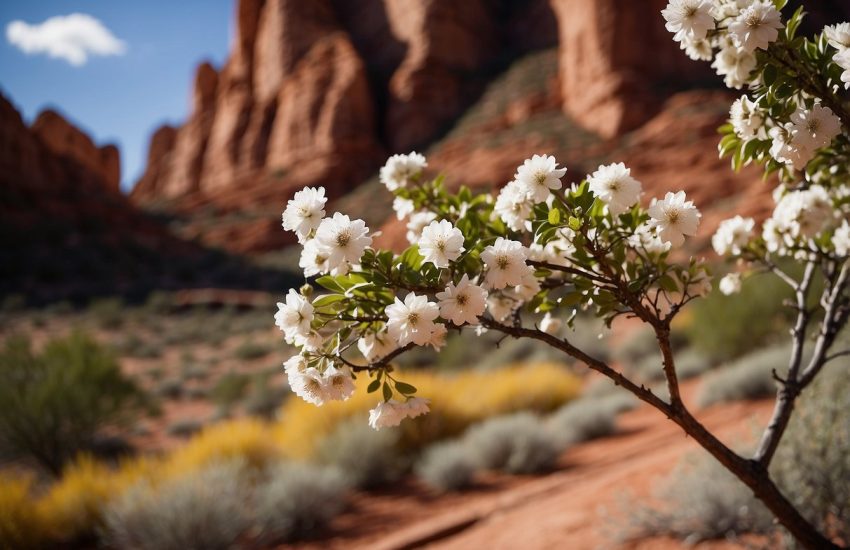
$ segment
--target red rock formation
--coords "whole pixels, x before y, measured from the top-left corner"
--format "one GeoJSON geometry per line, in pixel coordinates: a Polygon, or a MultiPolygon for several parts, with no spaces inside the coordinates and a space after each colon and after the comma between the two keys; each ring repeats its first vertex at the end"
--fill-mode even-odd
{"type": "Polygon", "coordinates": [[[120,160],[118,148],[112,145],[97,147],[89,137],[53,110],[46,110],[39,114],[32,126],[32,131],[45,146],[53,153],[58,156],[67,158],[79,164],[101,180],[106,189],[117,192],[120,184],[120,160]]]}

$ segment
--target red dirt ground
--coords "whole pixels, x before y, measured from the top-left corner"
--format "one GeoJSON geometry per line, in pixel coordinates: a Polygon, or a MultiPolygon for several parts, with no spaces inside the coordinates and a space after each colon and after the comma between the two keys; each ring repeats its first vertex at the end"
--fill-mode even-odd
{"type": "MultiPolygon", "coordinates": [[[[658,538],[626,543],[616,541],[624,494],[630,494],[637,498],[649,497],[656,481],[664,477],[684,455],[698,450],[698,446],[675,425],[649,406],[644,405],[619,417],[619,435],[573,447],[562,456],[557,471],[542,477],[487,476],[474,490],[458,495],[434,496],[410,479],[388,492],[356,495],[349,510],[334,523],[332,538],[299,545],[300,548],[361,548],[373,550],[416,548],[511,550],[628,548],[633,549],[669,549],[686,547],[678,541],[658,538]]],[[[734,445],[752,436],[754,425],[763,425],[769,416],[771,401],[758,401],[719,406],[696,412],[698,418],[724,441],[734,445]]],[[[697,544],[702,549],[741,548],[729,541],[697,544]]],[[[685,398],[691,402],[697,388],[695,381],[684,387],[685,398]]]]}

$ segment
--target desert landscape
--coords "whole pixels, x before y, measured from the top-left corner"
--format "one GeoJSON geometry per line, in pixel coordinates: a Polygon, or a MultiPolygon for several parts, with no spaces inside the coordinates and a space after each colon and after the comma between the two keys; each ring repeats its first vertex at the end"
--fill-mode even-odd
{"type": "MultiPolygon", "coordinates": [[[[788,548],[850,545],[850,437],[844,296],[840,224],[847,225],[843,186],[831,196],[837,212],[827,225],[817,203],[808,208],[823,230],[785,256],[764,239],[726,260],[716,237],[735,214],[759,224],[777,217],[777,187],[803,193],[829,178],[844,178],[848,134],[845,89],[831,84],[838,130],[808,167],[787,168],[765,135],[734,140],[729,108],[746,90],[729,90],[709,63],[689,59],[661,12],[674,4],[708,11],[709,0],[622,2],[611,0],[237,0],[229,7],[231,35],[225,62],[201,61],[191,76],[190,109],[182,123],[162,125],[150,135],[140,178],[128,183],[119,146],[92,139],[59,105],[29,117],[0,79],[0,548],[620,548],[788,548]],[[392,306],[416,291],[443,301],[431,286],[456,290],[451,268],[489,289],[468,327],[440,309],[442,335],[423,342],[415,335],[378,354],[376,338],[390,332],[392,306]],[[323,188],[321,217],[338,211],[368,226],[368,241],[353,260],[308,272],[307,244],[320,240],[321,225],[301,233],[286,222],[304,187],[323,188]],[[652,220],[655,199],[682,191],[699,212],[699,229],[660,253],[613,252],[635,239],[610,238],[611,268],[597,255],[575,251],[622,224],[637,237],[642,219],[652,220]],[[521,301],[521,283],[492,284],[486,247],[526,230],[527,252],[568,231],[576,244],[562,266],[550,256],[522,256],[522,266],[541,282],[521,301]],[[553,156],[567,171],[515,228],[496,218],[501,199],[537,154],[553,156]],[[622,161],[641,192],[619,212],[587,183],[604,167],[622,161]],[[449,219],[467,253],[428,268],[425,224],[449,219]],[[323,372],[345,372],[343,398],[318,398],[290,366],[299,360],[323,372]],[[735,457],[763,453],[765,428],[778,423],[785,438],[742,474],[705,451],[714,439],[735,457]],[[797,532],[758,492],[768,483],[802,513],[797,532]],[[382,425],[378,409],[422,399],[430,413],[382,425]],[[392,161],[414,162],[414,151],[428,160],[409,181],[393,188],[392,161]],[[492,300],[506,297],[519,303],[501,316],[492,300]],[[644,289],[629,260],[651,273],[644,289]],[[569,279],[576,273],[598,283],[597,291],[569,279]],[[417,228],[414,208],[434,212],[417,228]],[[663,291],[672,305],[665,311],[657,304],[663,291]],[[623,302],[606,308],[606,291],[623,302]],[[330,352],[310,348],[315,335],[330,352]],[[809,360],[819,377],[804,378],[809,360]],[[800,538],[808,527],[822,538],[800,538]],[[788,418],[776,419],[789,398],[788,418]]],[[[798,66],[778,75],[768,57],[753,58],[751,90],[764,92],[777,121],[795,96],[781,98],[782,78],[818,81],[798,66]]],[[[809,1],[798,34],[809,36],[850,18],[850,5],[809,1]]],[[[841,47],[825,35],[809,46],[812,59],[839,52],[823,72],[839,82],[841,47]]],[[[756,0],[733,8],[774,10],[790,26],[799,3],[756,0]]],[[[7,39],[16,37],[10,6],[7,39]]]]}

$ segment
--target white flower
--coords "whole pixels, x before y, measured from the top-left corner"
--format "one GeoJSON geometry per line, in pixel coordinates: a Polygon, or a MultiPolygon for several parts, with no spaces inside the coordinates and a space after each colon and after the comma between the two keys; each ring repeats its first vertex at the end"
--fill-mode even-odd
{"type": "Polygon", "coordinates": [[[371,245],[372,239],[368,234],[368,228],[363,220],[357,219],[352,221],[348,216],[340,213],[335,213],[332,218],[324,218],[316,231],[317,251],[327,257],[326,261],[329,268],[333,269],[345,263],[358,263],[366,247],[371,245]]]}
{"type": "Polygon", "coordinates": [[[307,402],[320,406],[324,404],[327,399],[327,391],[324,379],[321,373],[314,367],[309,367],[300,372],[294,373],[289,376],[289,384],[292,391],[307,402]]]}
{"type": "Polygon", "coordinates": [[[809,149],[817,149],[828,146],[841,131],[841,124],[840,120],[829,107],[824,107],[816,103],[811,109],[805,109],[800,107],[791,115],[790,119],[793,126],[791,131],[795,142],[809,149]]]}
{"type": "Polygon", "coordinates": [[[792,124],[790,123],[781,126],[776,126],[770,129],[769,134],[773,141],[770,150],[770,154],[777,160],[795,168],[802,169],[813,157],[816,151],[811,147],[812,141],[806,138],[804,134],[795,131],[792,124]]]}
{"type": "Polygon", "coordinates": [[[845,88],[850,88],[850,48],[839,51],[833,57],[833,61],[840,66],[844,70],[841,76],[841,80],[845,83],[845,88]]]}
{"type": "Polygon", "coordinates": [[[426,296],[418,296],[414,293],[409,293],[403,302],[396,297],[394,303],[386,307],[385,312],[388,318],[387,325],[387,331],[390,337],[397,342],[400,347],[404,346],[412,342],[421,346],[426,345],[431,341],[432,333],[436,330],[434,320],[439,316],[439,309],[437,304],[428,301],[426,296]]]}
{"type": "Polygon", "coordinates": [[[710,29],[714,28],[715,23],[711,13],[712,3],[708,0],[671,0],[661,13],[666,21],[665,25],[668,31],[674,33],[674,40],[681,41],[686,39],[695,40],[704,39],[710,29]]]}
{"type": "Polygon", "coordinates": [[[556,190],[562,188],[561,178],[566,174],[567,168],[558,168],[556,159],[552,156],[544,155],[533,155],[531,159],[526,159],[522,165],[518,167],[514,178],[525,191],[533,202],[537,203],[545,201],[549,195],[551,190],[556,190]]]}
{"type": "Polygon", "coordinates": [[[733,218],[723,221],[719,226],[712,238],[712,245],[717,254],[723,256],[731,253],[737,255],[741,253],[743,248],[747,243],[752,234],[755,222],[752,218],[744,218],[738,215],[733,218]]]}
{"type": "Polygon", "coordinates": [[[562,320],[556,317],[553,317],[549,311],[544,316],[539,325],[540,330],[547,333],[552,335],[557,334],[562,326],[562,320]]]}
{"type": "Polygon", "coordinates": [[[308,334],[297,333],[293,334],[290,343],[306,351],[317,351],[324,343],[324,338],[317,330],[311,330],[308,334]]]}
{"type": "Polygon", "coordinates": [[[357,342],[357,347],[369,363],[374,363],[383,358],[396,349],[397,346],[385,329],[378,332],[370,332],[363,335],[357,342]]]}
{"type": "Polygon", "coordinates": [[[713,56],[713,51],[711,43],[708,39],[695,39],[685,38],[680,41],[680,46],[689,58],[695,61],[711,61],[713,56]]]}
{"type": "Polygon", "coordinates": [[[731,88],[739,89],[750,81],[750,75],[756,65],[756,59],[753,54],[737,48],[733,46],[728,46],[722,48],[717,54],[712,66],[720,76],[724,76],[725,85],[731,88]]]}
{"type": "Polygon", "coordinates": [[[296,334],[307,335],[310,331],[310,325],[313,319],[314,308],[308,300],[293,289],[290,289],[284,303],[277,302],[278,311],[275,315],[275,324],[285,333],[287,340],[291,341],[296,334]]]}
{"type": "Polygon", "coordinates": [[[533,204],[522,184],[516,181],[512,181],[501,189],[496,199],[494,207],[494,213],[514,231],[521,231],[526,228],[526,224],[532,212],[533,204]]]}
{"type": "Polygon", "coordinates": [[[486,306],[487,290],[471,282],[465,273],[457,285],[450,281],[445,291],[436,294],[436,298],[439,300],[440,316],[455,325],[460,326],[466,323],[477,324],[479,316],[483,314],[486,306]]]}
{"type": "Polygon", "coordinates": [[[405,187],[410,183],[415,181],[421,176],[422,172],[427,165],[427,162],[424,156],[414,151],[406,155],[402,154],[398,154],[391,156],[383,167],[379,170],[379,180],[386,186],[388,190],[393,191],[405,187]]]}
{"type": "Polygon", "coordinates": [[[748,52],[752,52],[756,49],[767,49],[770,43],[776,40],[778,36],[778,30],[784,27],[781,21],[781,16],[771,0],[755,0],[747,8],[743,9],[734,21],[728,27],[729,33],[738,47],[748,52]]]}
{"type": "Polygon", "coordinates": [[[396,214],[398,220],[401,220],[412,213],[415,208],[415,206],[412,200],[401,198],[403,197],[395,197],[393,201],[392,207],[396,214]]]}
{"type": "Polygon", "coordinates": [[[737,99],[732,105],[730,112],[730,120],[736,134],[742,139],[746,140],[754,137],[763,124],[763,118],[759,112],[757,104],[744,95],[737,99]]]}
{"type": "Polygon", "coordinates": [[[303,270],[306,277],[322,273],[326,273],[329,271],[328,262],[328,257],[320,251],[319,245],[315,239],[311,239],[305,243],[299,261],[299,265],[303,270]]]}
{"type": "Polygon", "coordinates": [[[487,299],[487,309],[494,319],[500,322],[508,318],[518,304],[514,299],[504,295],[496,294],[491,294],[487,299]]]}
{"type": "Polygon", "coordinates": [[[533,269],[528,269],[523,275],[520,284],[513,287],[513,294],[515,295],[520,299],[526,301],[534,297],[541,289],[539,281],[535,275],[533,269]]]}
{"type": "Polygon", "coordinates": [[[378,405],[369,412],[369,424],[373,429],[378,430],[384,427],[391,427],[398,426],[403,419],[408,418],[413,418],[429,412],[429,405],[427,399],[419,398],[411,398],[405,404],[392,399],[378,403],[378,405]]]}
{"type": "Polygon", "coordinates": [[[681,246],[684,242],[684,235],[692,236],[696,234],[697,229],[701,215],[691,201],[686,201],[684,190],[677,193],[668,192],[663,200],[654,199],[648,210],[651,219],[649,223],[656,228],[657,234],[662,241],[667,242],[674,246],[681,246]]]}
{"type": "Polygon", "coordinates": [[[647,224],[643,224],[637,227],[633,235],[629,236],[628,241],[629,246],[636,249],[642,249],[651,254],[659,254],[668,251],[671,247],[670,242],[663,242],[658,236],[654,227],[647,224]]]}
{"type": "Polygon", "coordinates": [[[526,265],[527,252],[521,243],[499,237],[494,244],[486,247],[480,256],[487,268],[485,282],[489,288],[498,289],[508,286],[516,286],[522,284],[524,275],[532,268],[526,265]]]}
{"type": "MultiPolygon", "coordinates": [[[[835,213],[829,196],[825,188],[819,185],[814,185],[805,190],[789,192],[782,197],[774,210],[772,217],[774,226],[770,229],[781,234],[787,233],[790,238],[812,238],[827,227],[833,220],[835,213]]],[[[764,226],[765,232],[769,228],[766,221],[764,226]]]]}
{"type": "Polygon", "coordinates": [[[435,323],[429,339],[427,345],[431,346],[434,350],[438,351],[444,347],[446,343],[447,329],[445,325],[440,323],[435,323]]]}
{"type": "Polygon", "coordinates": [[[850,224],[845,220],[840,227],[837,228],[833,236],[832,240],[833,246],[834,244],[836,254],[840,256],[847,256],[850,251],[850,224]]]}
{"type": "Polygon", "coordinates": [[[464,250],[464,237],[460,230],[452,225],[452,223],[446,220],[433,221],[423,229],[419,241],[419,251],[423,258],[423,263],[432,263],[437,267],[444,268],[449,267],[449,262],[456,260],[464,250]]]}
{"type": "Polygon", "coordinates": [[[282,225],[284,229],[295,232],[300,243],[305,242],[319,225],[325,214],[324,207],[327,201],[324,187],[313,188],[306,187],[294,194],[293,199],[289,200],[286,208],[282,215],[282,225]]]}
{"type": "Polygon", "coordinates": [[[596,196],[606,204],[612,215],[616,217],[630,209],[639,199],[641,192],[641,183],[630,175],[630,170],[621,162],[604,166],[601,166],[588,177],[589,188],[596,196]]]}
{"type": "Polygon", "coordinates": [[[719,289],[722,294],[727,295],[731,295],[740,292],[742,285],[741,277],[740,273],[729,273],[722,278],[719,282],[719,289]]]}
{"type": "Polygon", "coordinates": [[[328,400],[345,401],[352,396],[355,390],[355,385],[350,370],[348,366],[342,366],[340,369],[330,364],[323,374],[323,382],[325,390],[325,398],[328,400]]]}
{"type": "Polygon", "coordinates": [[[850,48],[850,23],[846,22],[841,23],[829,26],[825,26],[823,30],[828,40],[829,44],[840,51],[845,49],[850,48]]]}
{"type": "Polygon", "coordinates": [[[429,211],[420,211],[411,215],[407,225],[406,226],[407,230],[406,237],[410,244],[416,244],[421,237],[422,231],[429,224],[437,218],[436,214],[429,211]]]}
{"type": "Polygon", "coordinates": [[[784,251],[785,245],[785,240],[783,230],[774,218],[769,218],[764,221],[762,228],[762,237],[765,241],[766,247],[769,252],[774,253],[784,251]]]}

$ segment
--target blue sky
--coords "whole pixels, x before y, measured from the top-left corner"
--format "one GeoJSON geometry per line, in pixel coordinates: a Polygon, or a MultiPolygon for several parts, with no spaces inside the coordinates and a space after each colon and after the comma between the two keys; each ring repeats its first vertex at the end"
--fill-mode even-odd
{"type": "Polygon", "coordinates": [[[201,60],[210,60],[219,68],[226,58],[232,33],[234,0],[150,0],[138,2],[129,0],[43,0],[15,1],[3,0],[0,4],[0,25],[2,29],[2,45],[0,49],[0,87],[30,123],[43,108],[53,107],[85,131],[99,144],[116,143],[121,149],[123,189],[128,190],[143,171],[149,136],[161,123],[181,123],[188,114],[194,69],[201,60]],[[116,38],[124,43],[124,53],[119,55],[90,55],[85,63],[75,66],[65,59],[52,58],[40,53],[27,54],[8,40],[7,27],[12,21],[21,20],[31,25],[41,23],[51,17],[74,13],[87,14],[100,21],[116,38]]]}

